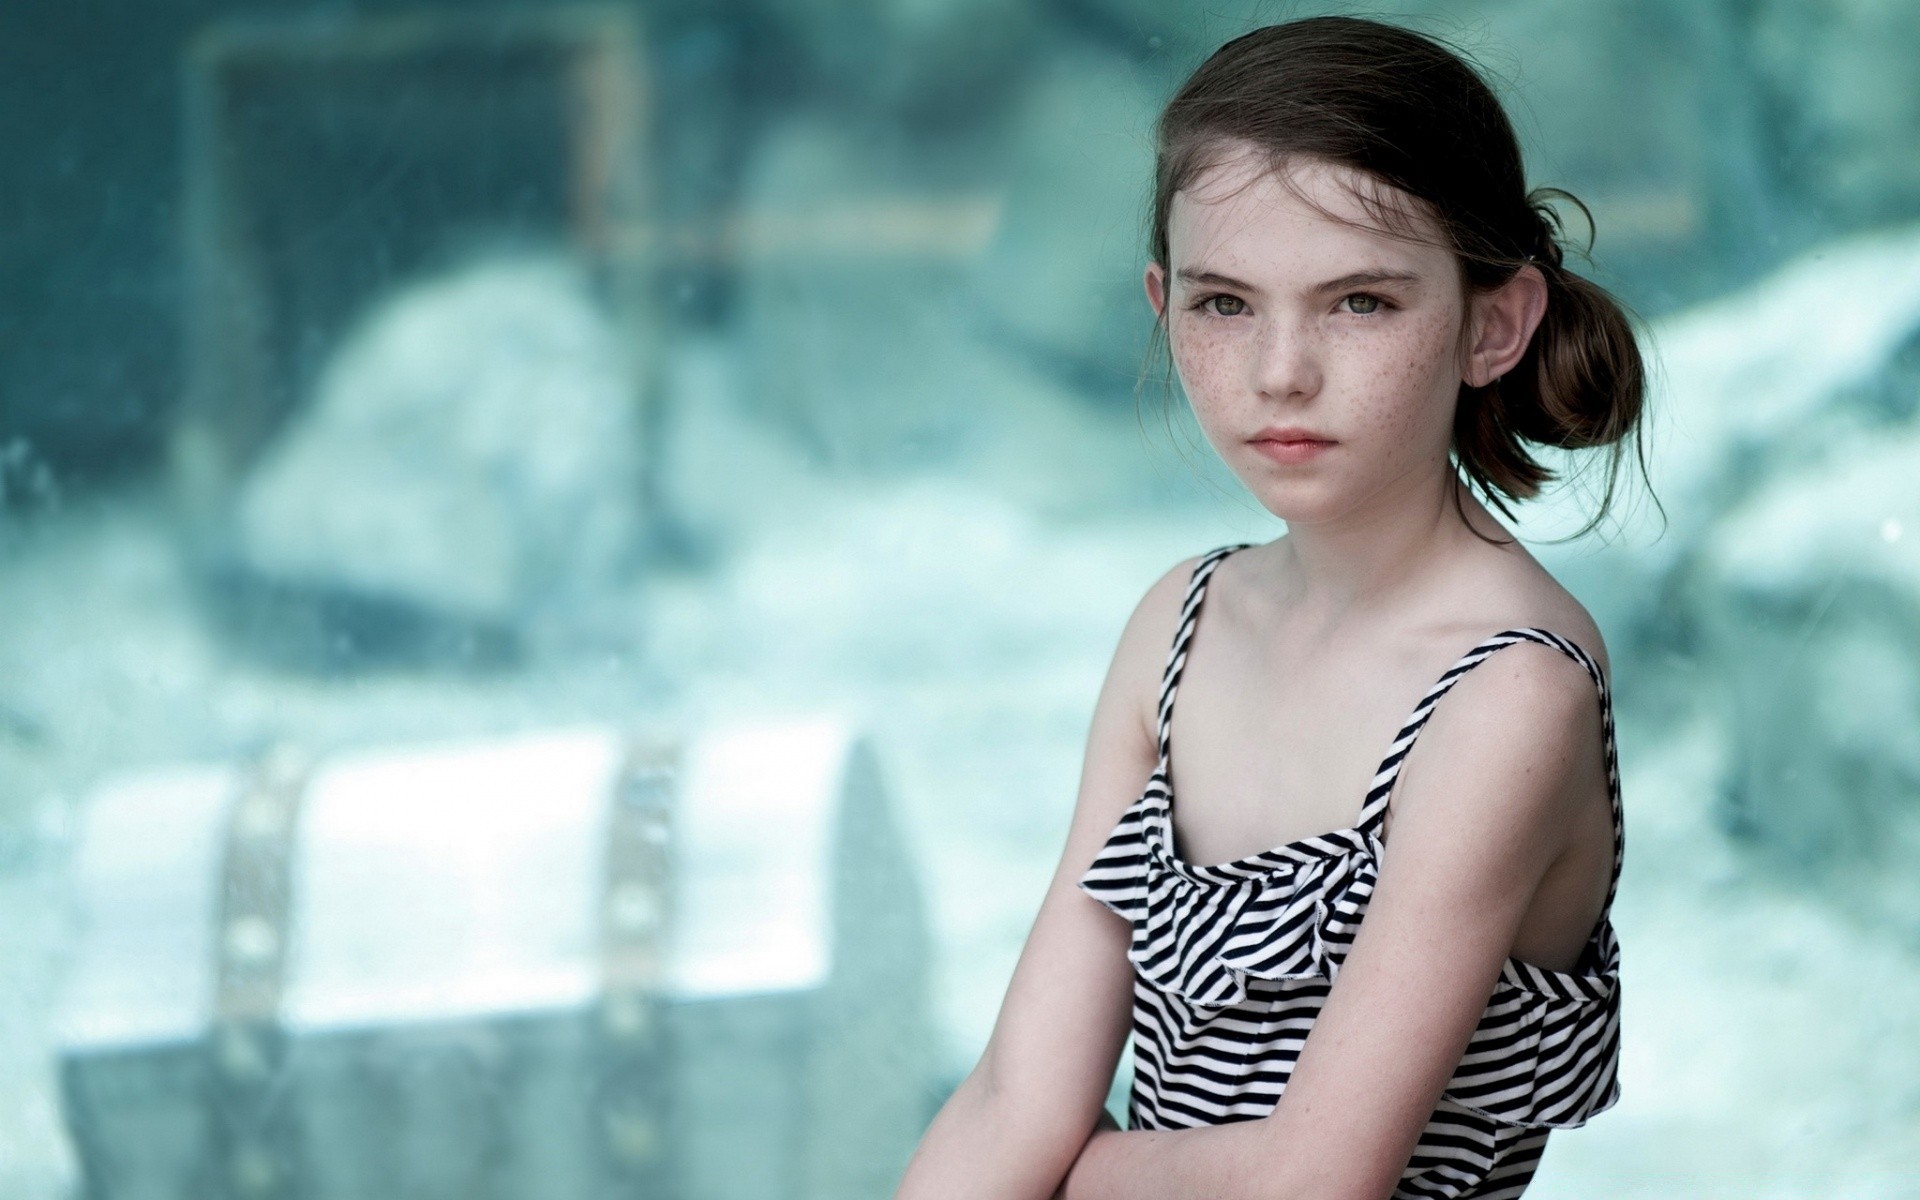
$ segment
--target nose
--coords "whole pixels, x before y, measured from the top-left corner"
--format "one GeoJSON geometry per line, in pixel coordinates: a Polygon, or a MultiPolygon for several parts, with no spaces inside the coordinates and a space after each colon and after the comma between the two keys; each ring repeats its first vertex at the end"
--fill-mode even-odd
{"type": "Polygon", "coordinates": [[[1319,344],[1311,331],[1300,324],[1276,318],[1263,323],[1252,365],[1254,377],[1251,381],[1254,390],[1266,398],[1283,399],[1298,396],[1309,397],[1316,394],[1321,384],[1321,356],[1319,344]]]}

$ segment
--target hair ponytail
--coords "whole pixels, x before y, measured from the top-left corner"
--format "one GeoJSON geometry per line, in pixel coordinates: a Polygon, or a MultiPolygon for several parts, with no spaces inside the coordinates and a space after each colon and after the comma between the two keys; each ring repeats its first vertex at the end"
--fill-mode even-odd
{"type": "Polygon", "coordinates": [[[1610,447],[1606,493],[1593,520],[1572,537],[1589,532],[1610,507],[1626,440],[1639,429],[1645,400],[1645,368],[1626,306],[1604,288],[1568,268],[1560,243],[1558,214],[1545,202],[1548,195],[1559,195],[1588,211],[1574,195],[1558,188],[1537,188],[1527,198],[1536,228],[1534,247],[1508,273],[1530,264],[1542,273],[1548,288],[1548,305],[1525,356],[1505,375],[1478,389],[1462,384],[1454,425],[1454,456],[1466,481],[1511,519],[1511,513],[1501,498],[1534,499],[1556,475],[1529,452],[1526,443],[1569,450],[1610,447]]]}

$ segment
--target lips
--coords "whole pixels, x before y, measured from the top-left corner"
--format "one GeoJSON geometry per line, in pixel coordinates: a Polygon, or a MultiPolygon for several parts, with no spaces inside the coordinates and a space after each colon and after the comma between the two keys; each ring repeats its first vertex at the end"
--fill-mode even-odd
{"type": "Polygon", "coordinates": [[[1304,437],[1289,439],[1274,437],[1262,437],[1251,440],[1251,444],[1258,453],[1279,464],[1290,465],[1308,462],[1326,452],[1336,444],[1333,440],[1304,437]]]}
{"type": "Polygon", "coordinates": [[[1248,440],[1255,442],[1270,441],[1286,443],[1295,442],[1308,442],[1331,443],[1335,440],[1327,437],[1313,430],[1297,426],[1277,426],[1264,429],[1248,440]]]}

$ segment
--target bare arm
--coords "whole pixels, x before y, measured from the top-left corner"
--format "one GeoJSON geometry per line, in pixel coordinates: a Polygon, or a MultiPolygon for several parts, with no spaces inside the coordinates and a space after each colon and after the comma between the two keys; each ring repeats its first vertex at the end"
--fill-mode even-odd
{"type": "Polygon", "coordinates": [[[1146,592],[1126,624],[1095,705],[1076,804],[1063,853],[1017,963],[982,1059],[932,1121],[905,1171],[894,1200],[1044,1200],[1053,1195],[1105,1112],[1104,1101],[1131,1023],[1132,967],[1126,956],[1131,929],[1076,885],[1130,804],[1137,799],[1155,765],[1154,699],[1192,558],[1172,568],[1146,592]]]}
{"type": "Polygon", "coordinates": [[[1600,718],[1591,681],[1578,666],[1550,647],[1516,644],[1460,682],[1408,757],[1421,756],[1429,770],[1402,778],[1393,802],[1392,834],[1367,913],[1278,1104],[1265,1119],[1174,1131],[1098,1131],[1085,1143],[1058,1200],[1143,1200],[1178,1195],[1275,1200],[1377,1200],[1392,1193],[1477,1026],[1529,906],[1548,868],[1563,849],[1579,782],[1602,767],[1600,718]]]}

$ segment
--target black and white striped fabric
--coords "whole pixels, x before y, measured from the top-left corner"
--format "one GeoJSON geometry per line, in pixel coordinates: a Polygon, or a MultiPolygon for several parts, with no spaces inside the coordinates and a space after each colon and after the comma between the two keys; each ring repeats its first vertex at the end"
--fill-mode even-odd
{"type": "Polygon", "coordinates": [[[1338,973],[1373,891],[1389,794],[1403,760],[1438,701],[1463,674],[1506,645],[1525,640],[1553,646],[1580,662],[1598,685],[1614,831],[1614,865],[1602,916],[1574,971],[1563,972],[1508,958],[1471,1042],[1402,1175],[1395,1198],[1519,1197],[1533,1176],[1551,1130],[1578,1126],[1619,1099],[1619,950],[1610,917],[1623,854],[1623,824],[1610,695],[1600,668],[1578,645],[1540,628],[1505,629],[1474,646],[1434,683],[1390,745],[1354,825],[1213,866],[1184,862],[1175,852],[1169,763],[1172,706],[1209,577],[1225,557],[1252,542],[1213,549],[1196,563],[1165,669],[1158,709],[1158,764],[1142,795],[1129,807],[1078,886],[1132,924],[1129,958],[1135,967],[1134,1074],[1127,1117],[1129,1129],[1185,1128],[1260,1118],[1272,1110],[1338,973]]]}

